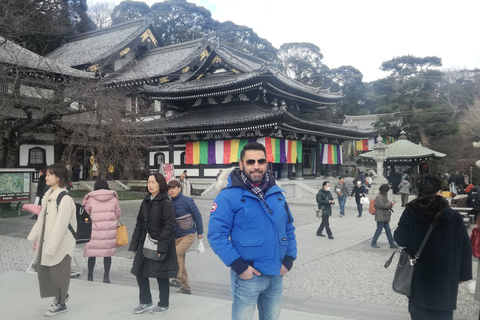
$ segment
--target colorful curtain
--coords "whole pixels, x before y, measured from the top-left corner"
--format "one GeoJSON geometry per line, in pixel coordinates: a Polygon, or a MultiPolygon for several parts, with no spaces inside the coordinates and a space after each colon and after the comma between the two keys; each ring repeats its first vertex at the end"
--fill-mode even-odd
{"type": "Polygon", "coordinates": [[[341,164],[343,163],[342,152],[342,146],[340,145],[324,144],[319,143],[320,153],[320,163],[323,164],[341,164]]]}
{"type": "MultiPolygon", "coordinates": [[[[376,138],[368,138],[370,139],[366,139],[358,140],[354,141],[355,145],[355,151],[369,151],[374,150],[374,146],[376,142],[376,138]]],[[[388,145],[389,144],[396,142],[395,141],[394,137],[388,136],[384,137],[383,138],[383,143],[388,145]]]]}
{"type": "Polygon", "coordinates": [[[223,140],[212,140],[186,143],[186,149],[185,164],[228,164],[239,160],[241,151],[246,144],[250,142],[258,142],[262,144],[266,147],[267,161],[275,163],[302,163],[303,159],[303,145],[302,141],[279,139],[266,137],[262,138],[223,140]]]}

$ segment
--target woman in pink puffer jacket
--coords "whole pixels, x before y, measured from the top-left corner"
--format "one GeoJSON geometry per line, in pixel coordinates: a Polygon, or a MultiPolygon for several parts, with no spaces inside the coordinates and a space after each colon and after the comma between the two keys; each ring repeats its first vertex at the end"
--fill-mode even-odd
{"type": "Polygon", "coordinates": [[[84,205],[86,211],[90,214],[92,222],[92,231],[91,240],[85,246],[84,253],[84,257],[88,257],[88,268],[87,281],[93,281],[93,271],[96,261],[96,257],[104,257],[104,274],[103,283],[110,283],[109,277],[109,273],[111,265],[111,257],[115,254],[116,242],[116,232],[117,220],[121,215],[117,192],[109,189],[108,183],[105,179],[100,179],[95,182],[94,189],[84,197],[82,205],[84,205]]]}

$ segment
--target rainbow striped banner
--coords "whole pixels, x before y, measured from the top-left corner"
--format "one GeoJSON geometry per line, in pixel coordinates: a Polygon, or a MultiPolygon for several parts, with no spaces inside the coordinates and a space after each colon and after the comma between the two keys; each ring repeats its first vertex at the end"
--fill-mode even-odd
{"type": "Polygon", "coordinates": [[[274,163],[302,163],[303,159],[303,145],[302,141],[298,141],[282,139],[278,139],[267,137],[262,138],[221,140],[213,140],[193,142],[186,143],[186,149],[185,164],[227,164],[237,162],[240,157],[241,151],[246,144],[250,142],[258,142],[264,145],[266,149],[267,161],[274,163]]]}
{"type": "Polygon", "coordinates": [[[319,143],[320,153],[320,163],[323,164],[341,164],[343,163],[342,156],[342,146],[340,145],[324,144],[319,143]]]}

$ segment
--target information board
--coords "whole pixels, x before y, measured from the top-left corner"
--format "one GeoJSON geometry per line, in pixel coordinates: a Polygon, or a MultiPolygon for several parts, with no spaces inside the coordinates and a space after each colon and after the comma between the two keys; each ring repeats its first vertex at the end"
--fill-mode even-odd
{"type": "Polygon", "coordinates": [[[31,172],[0,172],[0,202],[26,200],[30,199],[31,172]]]}
{"type": "Polygon", "coordinates": [[[172,164],[161,164],[160,169],[160,173],[164,175],[165,178],[167,183],[173,180],[175,180],[174,167],[174,165],[172,164]]]}

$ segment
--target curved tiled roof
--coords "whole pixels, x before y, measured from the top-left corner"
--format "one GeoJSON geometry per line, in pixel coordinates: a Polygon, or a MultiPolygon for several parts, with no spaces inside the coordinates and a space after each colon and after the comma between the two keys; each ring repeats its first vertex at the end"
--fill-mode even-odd
{"type": "MultiPolygon", "coordinates": [[[[405,159],[415,159],[428,158],[439,159],[444,158],[446,154],[438,152],[407,140],[405,135],[402,131],[401,137],[396,141],[388,145],[388,146],[385,150],[385,160],[387,161],[405,159]]],[[[361,154],[360,157],[366,159],[375,159],[375,151],[371,151],[361,154]]]]}
{"type": "Polygon", "coordinates": [[[81,78],[95,78],[94,74],[71,68],[56,61],[46,58],[24,48],[0,36],[0,62],[15,66],[18,66],[30,69],[27,71],[40,71],[81,78]]]}
{"type": "Polygon", "coordinates": [[[270,108],[264,108],[253,105],[247,104],[242,106],[238,105],[225,107],[226,106],[218,107],[214,106],[193,108],[189,111],[183,112],[179,115],[151,121],[145,123],[145,128],[152,128],[162,130],[209,127],[222,126],[237,125],[275,118],[282,114],[280,110],[274,111],[270,108]]]}
{"type": "Polygon", "coordinates": [[[145,20],[141,19],[86,33],[74,38],[68,39],[67,43],[47,55],[47,57],[69,66],[77,66],[96,63],[110,56],[125,46],[136,37],[140,36],[147,28],[145,20]]]}
{"type": "Polygon", "coordinates": [[[196,40],[150,50],[142,56],[140,60],[135,60],[131,62],[118,73],[115,74],[109,79],[107,83],[116,82],[122,82],[163,76],[171,74],[186,66],[191,61],[196,57],[206,48],[206,42],[202,39],[196,40]]]}
{"type": "Polygon", "coordinates": [[[345,116],[343,123],[343,125],[350,126],[356,126],[359,128],[367,128],[372,129],[377,121],[383,116],[393,116],[397,118],[397,119],[390,122],[393,126],[401,126],[403,122],[403,118],[401,117],[400,113],[390,113],[388,114],[372,114],[356,116],[345,116]]]}
{"type": "MultiPolygon", "coordinates": [[[[261,73],[255,72],[242,74],[232,74],[228,73],[222,74],[216,74],[208,75],[199,79],[186,82],[174,82],[160,87],[144,85],[144,92],[162,94],[178,93],[202,90],[214,90],[249,81],[258,77],[261,73]]],[[[215,91],[211,94],[219,92],[215,91]]]]}

